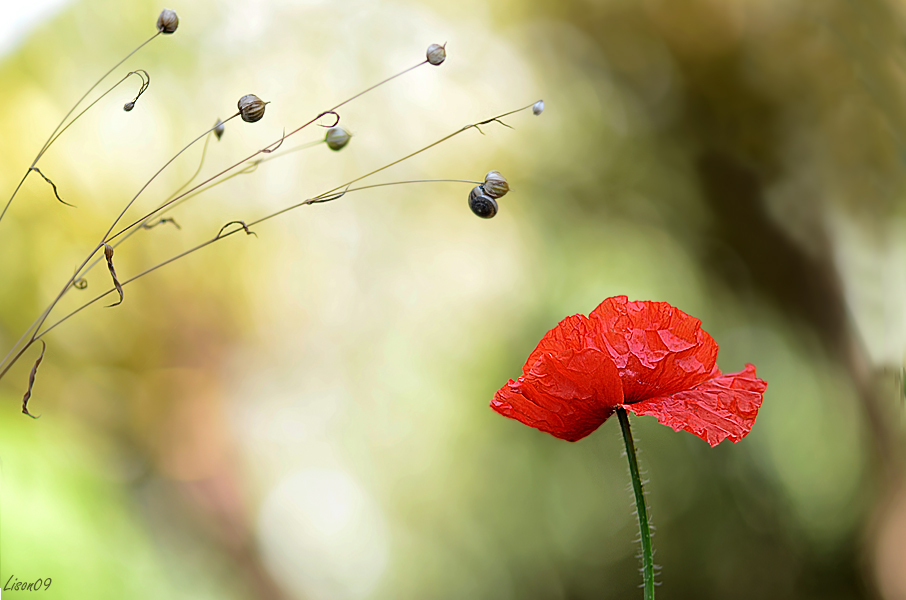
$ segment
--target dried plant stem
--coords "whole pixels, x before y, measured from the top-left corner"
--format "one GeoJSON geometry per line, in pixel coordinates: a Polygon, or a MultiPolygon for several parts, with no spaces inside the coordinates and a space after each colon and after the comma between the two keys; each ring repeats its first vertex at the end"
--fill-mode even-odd
{"type": "MultiPolygon", "coordinates": [[[[198,167],[192,176],[164,202],[167,202],[175,197],[196,178],[201,171],[204,163],[211,135],[211,129],[205,134],[207,135],[198,167]]],[[[127,234],[115,241],[111,246],[115,248],[140,231],[152,228],[151,222],[154,217],[149,217],[144,220],[140,227],[133,229],[127,234]]],[[[89,263],[81,272],[80,277],[84,277],[89,272],[103,259],[100,256],[89,263]]],[[[157,224],[165,221],[168,219],[161,218],[157,224]]],[[[169,220],[179,228],[175,221],[169,220]]],[[[75,285],[76,280],[70,285],[75,285]]],[[[170,207],[175,207],[176,203],[170,207]]]]}
{"type": "Polygon", "coordinates": [[[35,160],[35,162],[41,158],[55,141],[72,125],[82,116],[102,99],[133,75],[137,75],[142,78],[143,84],[139,94],[143,93],[147,88],[150,82],[150,78],[143,68],[138,70],[129,72],[125,76],[97,98],[61,129],[46,143],[35,160]],[[143,79],[146,77],[148,78],[148,83],[143,79]]]}
{"type": "Polygon", "coordinates": [[[345,105],[373,90],[391,81],[392,80],[405,74],[428,63],[428,59],[421,62],[383,80],[348,98],[325,112],[332,112],[345,105]]]}
{"type": "MultiPolygon", "coordinates": [[[[269,214],[254,221],[243,223],[244,227],[224,233],[220,232],[214,237],[199,244],[120,282],[122,287],[171,263],[239,232],[246,232],[252,227],[303,206],[336,200],[351,192],[385,186],[427,182],[453,182],[474,184],[481,183],[472,180],[448,179],[424,180],[410,180],[363,186],[351,188],[351,184],[399,163],[424,151],[434,147],[458,134],[481,125],[496,121],[504,117],[529,108],[533,105],[527,106],[475,124],[468,125],[445,137],[367,174],[356,178],[319,195],[269,214]],[[342,193],[337,191],[343,189],[342,193]]],[[[98,301],[110,293],[115,292],[115,288],[110,288],[66,315],[40,332],[35,334],[29,343],[33,343],[70,318],[98,301]]],[[[0,373],[1,379],[5,371],[0,373]]]]}
{"type": "MultiPolygon", "coordinates": [[[[76,109],[91,93],[100,83],[129,58],[157,37],[162,32],[158,31],[144,42],[130,52],[112,67],[94,83],[72,107],[66,114],[50,135],[27,170],[4,207],[0,214],[0,222],[7,212],[13,200],[29,175],[40,159],[58,137],[74,122],[80,117],[100,99],[96,100],[66,125],[66,122],[76,109]]],[[[132,72],[117,83],[101,97],[105,96],[129,76],[136,72],[132,72]]]]}
{"type": "MultiPolygon", "coordinates": [[[[156,177],[180,155],[200,139],[212,131],[212,127],[181,150],[162,167],[139,191],[127,204],[114,221],[98,245],[92,250],[63,287],[56,297],[20,339],[17,346],[28,336],[28,331],[32,332],[28,340],[20,350],[14,353],[15,345],[4,361],[10,359],[0,371],[0,380],[25,352],[38,338],[38,332],[46,321],[52,311],[66,293],[79,280],[83,271],[97,252],[122,235],[145,223],[175,203],[211,182],[216,180],[260,154],[272,152],[281,146],[284,140],[313,124],[328,114],[334,114],[339,122],[339,116],[335,111],[339,108],[398,77],[428,63],[424,60],[361,91],[320,114],[288,134],[284,133],[279,139],[183,193],[165,202],[153,211],[112,235],[116,226],[140,195],[156,177]]],[[[99,80],[89,90],[70,111],[54,131],[42,149],[42,153],[47,149],[62,125],[75,109],[100,82],[105,77],[129,57],[160,34],[159,33],[154,35],[119,62],[99,80]]],[[[219,236],[192,250],[197,250],[212,242],[232,235],[234,231],[219,236]]],[[[16,193],[15,191],[0,217],[4,214],[16,193]]],[[[225,122],[240,115],[236,113],[225,122]]],[[[159,265],[167,264],[180,256],[159,265]]],[[[40,152],[35,163],[41,156],[40,152]]],[[[31,167],[26,175],[31,172],[31,167]]]]}
{"type": "MultiPolygon", "coordinates": [[[[497,122],[503,117],[531,108],[531,104],[525,107],[473,124],[468,125],[414,152],[312,198],[279,210],[246,224],[244,228],[222,233],[143,271],[136,275],[119,283],[124,286],[179,259],[239,232],[298,208],[302,206],[336,200],[351,192],[389,185],[420,182],[429,180],[413,180],[349,188],[353,183],[357,182],[417,155],[461,133],[488,123],[497,122]]],[[[12,357],[0,373],[0,380],[33,343],[70,318],[117,289],[111,288],[64,316],[42,331],[40,330],[52,310],[77,279],[79,275],[97,252],[121,233],[128,233],[135,226],[141,224],[181,199],[260,153],[260,151],[245,159],[164,204],[159,208],[115,235],[104,237],[108,242],[101,242],[76,271],[58,296],[29,329],[33,332],[27,343],[12,357]]],[[[277,144],[290,135],[315,122],[330,111],[325,111],[298,129],[284,136],[270,146],[277,144]]],[[[443,180],[475,184],[472,180],[443,180]]],[[[27,331],[17,344],[28,335],[27,331]]]]}
{"type": "MultiPolygon", "coordinates": [[[[190,199],[226,182],[235,177],[242,175],[250,174],[255,172],[260,164],[286,156],[286,155],[317,146],[326,142],[324,138],[302,144],[277,154],[263,158],[256,159],[248,162],[247,166],[240,170],[225,176],[203,188],[194,188],[185,194],[175,199],[176,192],[165,202],[166,208],[162,205],[159,212],[145,220],[149,222],[155,217],[164,215],[190,199]]],[[[139,229],[134,229],[124,236],[128,238],[139,229]]],[[[117,243],[121,242],[123,238],[120,238],[117,243]]],[[[180,192],[185,186],[179,190],[180,192]]]]}
{"type": "MultiPolygon", "coordinates": [[[[177,196],[197,176],[201,169],[201,164],[190,180],[175,192],[159,207],[159,211],[145,219],[142,228],[156,217],[164,215],[185,202],[235,177],[255,172],[260,164],[306,149],[326,143],[326,139],[322,138],[292,148],[280,153],[263,158],[253,160],[244,168],[231,174],[227,175],[203,188],[194,188],[185,194],[177,196]]],[[[133,229],[123,237],[128,238],[140,229],[133,229]]],[[[123,241],[121,237],[114,246],[123,241]]],[[[205,152],[207,147],[207,140],[205,146],[205,152]]],[[[204,159],[204,155],[202,155],[202,164],[204,159]]]]}
{"type": "MultiPolygon", "coordinates": [[[[199,136],[178,152],[153,175],[127,204],[109,228],[99,244],[91,251],[83,262],[76,269],[73,275],[66,283],[39,320],[36,330],[42,326],[52,310],[59,302],[68,290],[79,280],[84,269],[98,251],[109,247],[110,233],[143,191],[179,156],[194,144],[213,130],[213,126],[207,131],[199,136]]],[[[30,341],[25,347],[26,348],[36,340],[34,334],[30,341]]],[[[225,122],[240,115],[238,112],[226,120],[225,122]]],[[[0,379],[4,375],[7,369],[0,373],[0,379]]]]}
{"type": "MultiPolygon", "coordinates": [[[[172,157],[150,178],[127,204],[113,222],[103,237],[102,243],[108,243],[119,235],[110,236],[116,226],[139,197],[156,178],[184,152],[200,140],[204,138],[214,130],[217,125],[214,125],[197,137],[178,152],[172,157]]],[[[131,225],[122,231],[120,233],[142,223],[159,212],[159,208],[131,225]]],[[[239,116],[238,112],[223,121],[224,124],[239,116]]],[[[166,206],[174,201],[165,202],[162,206],[166,206]]]]}
{"type": "MultiPolygon", "coordinates": [[[[281,138],[192,188],[184,193],[179,194],[199,173],[203,164],[209,138],[216,125],[191,142],[170,159],[139,191],[116,218],[100,243],[107,244],[116,240],[114,248],[137,231],[155,217],[163,214],[213,185],[200,189],[207,184],[220,178],[219,183],[236,175],[245,173],[248,167],[227,177],[222,177],[228,172],[249,161],[259,154],[265,153],[269,154],[281,146],[284,140],[292,135],[313,124],[327,114],[335,114],[335,110],[386,83],[427,63],[423,61],[381,81],[350,97],[322,113],[288,134],[284,133],[281,138]],[[155,210],[111,236],[116,225],[145,189],[179,156],[204,136],[208,136],[205,143],[200,164],[194,175],[182,186],[155,210]]],[[[91,262],[91,258],[101,248],[100,244],[82,264],[52,304],[51,309],[83,274],[100,262],[100,257],[91,262]]],[[[279,155],[257,160],[250,165],[253,171],[262,162],[324,142],[324,140],[317,140],[287,151],[279,155]]],[[[236,113],[218,125],[222,125],[240,114],[236,113]]],[[[39,320],[38,329],[43,324],[45,316],[39,320]]]]}
{"type": "Polygon", "coordinates": [[[39,315],[20,337],[0,363],[0,366],[6,365],[0,373],[0,380],[7,372],[11,368],[30,346],[35,341],[37,329],[50,313],[51,307],[49,307],[40,315],[39,315]],[[31,333],[32,336],[25,346],[19,347],[23,342],[31,333]],[[10,359],[11,355],[14,358],[10,359]]]}
{"type": "Polygon", "coordinates": [[[654,574],[653,553],[650,532],[649,520],[637,458],[636,452],[627,413],[624,408],[617,408],[616,410],[620,424],[625,445],[633,488],[640,530],[640,537],[642,549],[644,600],[654,600],[654,574]]]}
{"type": "MultiPolygon", "coordinates": [[[[251,234],[250,228],[286,212],[292,208],[297,208],[302,205],[319,203],[320,196],[298,204],[250,222],[234,221],[226,225],[240,223],[241,227],[225,232],[221,229],[217,235],[205,241],[147,269],[119,283],[122,287],[186,256],[240,232],[251,234]]],[[[67,320],[102,299],[109,294],[118,291],[114,288],[110,288],[61,318],[34,336],[32,343],[39,340],[48,333],[67,320]]],[[[352,192],[377,187],[411,183],[419,183],[423,181],[407,181],[393,182],[351,189],[335,196],[339,197],[352,192]]],[[[438,181],[447,181],[473,184],[475,181],[463,180],[434,180],[438,181]]],[[[1,379],[4,373],[0,373],[1,379]]]]}
{"type": "MultiPolygon", "coordinates": [[[[284,133],[279,139],[234,164],[182,194],[164,203],[158,208],[139,220],[124,228],[111,236],[109,231],[105,238],[106,243],[112,241],[127,231],[158,214],[163,210],[202,187],[216,180],[262,153],[270,153],[282,145],[283,141],[315,123],[325,116],[331,114],[338,118],[334,125],[340,120],[335,111],[341,107],[377,88],[423,65],[428,64],[426,59],[375,84],[322,112],[314,118],[288,133],[284,133]]],[[[114,227],[118,220],[114,222],[114,227]]]]}
{"type": "Polygon", "coordinates": [[[344,194],[356,191],[381,187],[400,185],[419,183],[439,183],[443,182],[464,183],[479,185],[484,182],[480,181],[459,179],[418,179],[416,180],[408,180],[369,185],[352,188],[344,190],[344,194]]]}
{"type": "MultiPolygon", "coordinates": [[[[372,171],[324,193],[320,196],[328,196],[354,183],[364,179],[413,157],[446,141],[470,129],[474,128],[481,132],[479,126],[495,122],[497,122],[507,127],[510,127],[500,120],[505,117],[531,108],[533,104],[511,111],[502,114],[480,122],[468,125],[420,149],[397,160],[372,171]]],[[[312,203],[310,200],[305,203],[312,203]]]]}
{"type": "MultiPolygon", "coordinates": [[[[199,165],[194,174],[179,188],[170,195],[164,202],[167,206],[159,212],[146,218],[140,226],[132,229],[111,244],[115,249],[134,235],[144,229],[149,229],[153,227],[151,223],[155,217],[161,217],[188,200],[236,176],[253,172],[257,169],[258,164],[283,156],[287,154],[324,143],[324,139],[307,143],[277,155],[253,161],[250,165],[251,169],[247,168],[231,174],[208,186],[186,195],[180,196],[177,201],[170,202],[198,176],[202,169],[211,135],[209,131],[204,145],[199,165]]],[[[81,271],[83,277],[89,272],[101,261],[103,257],[97,257],[81,271]]],[[[169,220],[166,218],[160,218],[157,224],[169,220]]],[[[176,222],[172,219],[169,219],[175,226],[176,222]]]]}
{"type": "Polygon", "coordinates": [[[213,129],[225,123],[219,121],[206,135],[205,143],[204,143],[198,167],[191,177],[181,186],[170,195],[165,202],[167,202],[174,198],[194,180],[200,173],[203,167],[207,152],[208,147],[213,129]]]}

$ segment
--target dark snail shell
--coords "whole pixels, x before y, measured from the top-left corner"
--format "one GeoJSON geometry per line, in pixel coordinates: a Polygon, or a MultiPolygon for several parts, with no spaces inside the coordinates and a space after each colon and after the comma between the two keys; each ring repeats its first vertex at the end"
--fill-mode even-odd
{"type": "Polygon", "coordinates": [[[485,193],[484,189],[480,184],[470,191],[469,200],[469,206],[473,213],[478,216],[486,219],[494,217],[498,210],[498,205],[496,201],[485,193]]]}

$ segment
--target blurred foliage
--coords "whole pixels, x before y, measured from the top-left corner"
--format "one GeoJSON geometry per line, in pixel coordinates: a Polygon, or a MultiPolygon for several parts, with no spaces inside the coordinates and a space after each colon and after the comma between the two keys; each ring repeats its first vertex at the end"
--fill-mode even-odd
{"type": "MultiPolygon", "coordinates": [[[[467,185],[438,183],[376,189],[296,211],[186,258],[127,287],[121,307],[91,307],[51,333],[31,407],[42,419],[33,422],[18,413],[34,349],[0,383],[0,581],[53,578],[45,598],[631,598],[640,595],[635,522],[616,422],[572,445],[496,416],[487,405],[494,392],[518,371],[540,337],[566,315],[588,312],[609,295],[666,301],[697,317],[722,347],[718,363],[727,372],[753,362],[769,386],[757,424],[744,442],[715,447],[642,418],[634,421],[654,524],[660,598],[906,598],[906,495],[902,486],[902,382],[906,295],[903,193],[906,122],[903,6],[893,2],[557,1],[434,4],[361,0],[342,4],[205,0],[178,7],[180,30],[149,45],[120,69],[147,68],[152,84],[131,113],[122,112],[133,82],[104,99],[54,144],[40,166],[78,210],[58,205],[44,181],[32,175],[0,225],[0,343],[4,353],[64,283],[128,199],[173,153],[252,92],[271,102],[261,123],[229,122],[223,139],[210,145],[202,174],[212,175],[352,94],[421,60],[428,43],[447,42],[448,60],[438,69],[423,67],[345,107],[341,114],[354,139],[338,154],[318,145],[263,165],[200,196],[173,213],[182,226],[142,232],[116,252],[117,270],[124,279],[211,236],[227,221],[253,219],[334,187],[472,123],[544,98],[548,108],[539,119],[525,113],[449,141],[375,179],[480,178],[491,168],[506,174],[513,189],[492,221],[477,220],[466,208],[467,185]]],[[[98,74],[151,34],[161,5],[82,0],[47,20],[0,63],[6,110],[0,113],[0,187],[11,191],[57,120],[98,74]]],[[[191,150],[162,175],[130,215],[134,220],[185,182],[197,168],[201,149],[191,150]]],[[[61,316],[110,283],[102,264],[54,315],[61,316]]],[[[299,133],[293,144],[318,140],[320,130],[299,133]]]]}

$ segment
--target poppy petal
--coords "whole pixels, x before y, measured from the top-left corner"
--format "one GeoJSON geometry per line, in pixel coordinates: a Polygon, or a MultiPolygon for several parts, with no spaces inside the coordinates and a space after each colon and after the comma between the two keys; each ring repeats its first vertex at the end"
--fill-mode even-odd
{"type": "Polygon", "coordinates": [[[580,314],[564,320],[545,335],[523,368],[523,375],[516,381],[511,380],[498,391],[491,403],[491,407],[500,414],[565,440],[576,441],[588,435],[603,423],[623,401],[622,387],[616,367],[606,352],[594,347],[585,347],[586,318],[580,314]]]}
{"type": "Polygon", "coordinates": [[[557,326],[548,331],[539,342],[526,361],[523,371],[532,366],[543,354],[556,356],[567,350],[580,350],[589,346],[589,340],[593,330],[587,316],[580,314],[565,317],[557,326]]]}
{"type": "Polygon", "coordinates": [[[656,417],[659,422],[676,430],[684,430],[694,434],[706,441],[713,447],[725,439],[737,442],[748,434],[755,421],[767,383],[757,378],[754,365],[747,364],[745,370],[738,373],[721,375],[700,384],[691,389],[663,397],[652,398],[636,403],[625,405],[628,410],[639,416],[648,415],[656,417]]]}
{"type": "Polygon", "coordinates": [[[701,321],[664,302],[638,301],[631,303],[625,295],[604,300],[589,316],[589,324],[597,346],[607,349],[622,377],[625,402],[630,404],[651,398],[667,396],[693,387],[709,379],[715,366],[718,347],[712,338],[701,329],[701,321]]]}

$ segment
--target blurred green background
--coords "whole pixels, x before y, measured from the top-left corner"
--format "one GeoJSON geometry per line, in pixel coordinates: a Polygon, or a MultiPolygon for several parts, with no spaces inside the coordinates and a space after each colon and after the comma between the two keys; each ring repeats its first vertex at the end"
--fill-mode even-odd
{"type": "MultiPolygon", "coordinates": [[[[644,418],[633,420],[653,518],[660,598],[906,598],[906,503],[902,385],[906,289],[906,30],[901,2],[547,0],[455,3],[203,0],[170,5],[181,17],[177,33],[160,37],[120,67],[109,83],[138,67],[151,73],[151,87],[129,114],[121,109],[139,88],[132,78],[75,123],[38,164],[77,210],[56,203],[49,186],[32,174],[0,225],[0,346],[3,354],[50,301],[122,207],[170,156],[252,92],[271,102],[261,123],[229,122],[221,142],[211,142],[201,174],[212,175],[356,92],[423,59],[428,44],[447,42],[447,63],[422,67],[341,109],[342,123],[355,137],[339,154],[320,145],[273,160],[198,197],[172,213],[182,227],[143,231],[116,251],[121,279],[209,238],[228,220],[252,220],[377,168],[464,126],[545,98],[548,110],[538,119],[526,112],[457,137],[374,178],[374,183],[415,178],[478,178],[499,169],[513,187],[493,221],[479,220],[465,206],[470,185],[446,183],[380,188],[290,213],[205,249],[127,287],[122,306],[88,308],[51,334],[31,405],[38,422],[18,413],[36,348],[0,382],[0,581],[53,578],[42,598],[565,599],[641,597],[637,529],[617,422],[572,445],[499,416],[487,407],[492,396],[520,367],[541,336],[567,314],[587,313],[612,294],[668,302],[697,317],[720,345],[719,366],[729,372],[752,362],[769,385],[756,426],[743,442],[715,447],[644,418]]],[[[73,0],[7,35],[0,64],[0,184],[7,198],[54,126],[96,77],[154,32],[160,3],[73,0]]],[[[128,215],[136,220],[185,182],[198,166],[200,147],[193,147],[157,179],[128,215]]],[[[110,284],[103,265],[53,313],[60,317],[110,284]]],[[[288,140],[286,148],[324,136],[313,127],[288,140]]]]}

